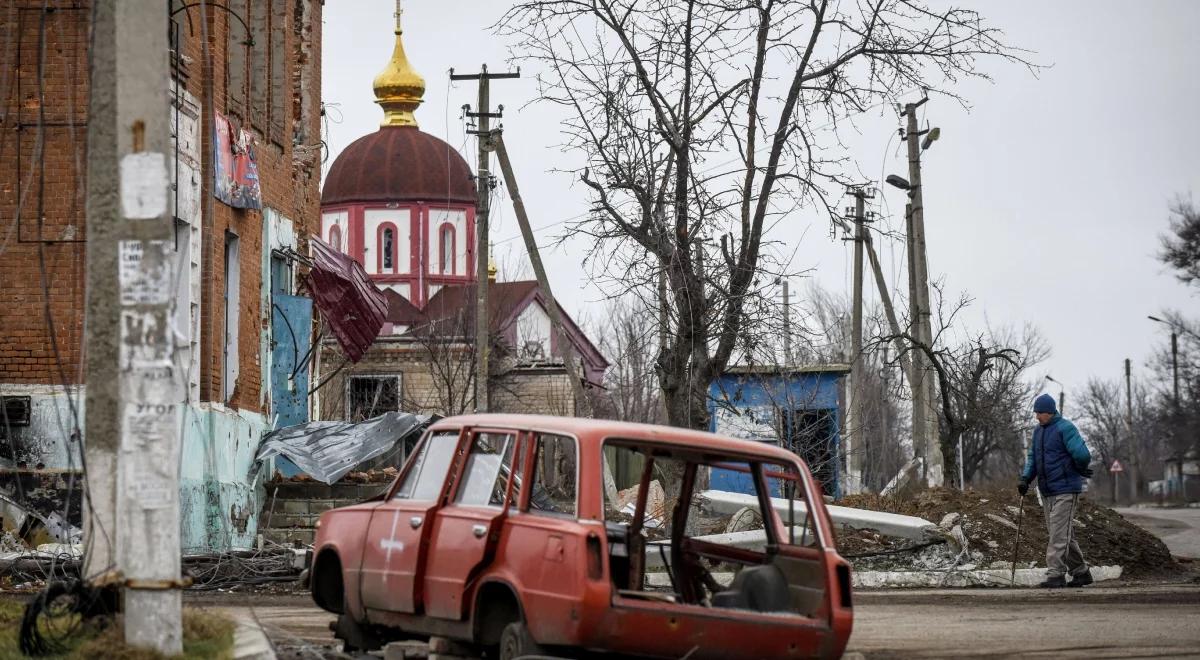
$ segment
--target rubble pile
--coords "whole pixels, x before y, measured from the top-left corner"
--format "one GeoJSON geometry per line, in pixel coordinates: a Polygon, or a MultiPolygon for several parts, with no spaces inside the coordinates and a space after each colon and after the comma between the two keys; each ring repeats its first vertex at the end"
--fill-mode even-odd
{"type": "MultiPolygon", "coordinates": [[[[926,490],[904,499],[865,494],[848,496],[838,503],[845,506],[917,516],[938,524],[942,536],[921,542],[885,536],[871,530],[838,529],[838,551],[851,560],[857,570],[927,570],[1011,568],[1018,524],[1020,499],[1013,491],[959,491],[939,488],[926,490]]],[[[1127,577],[1156,577],[1176,572],[1180,569],[1161,540],[1126,520],[1117,513],[1086,498],[1080,498],[1075,517],[1075,537],[1090,565],[1121,565],[1127,577]]],[[[1017,560],[1017,568],[1044,567],[1047,538],[1043,512],[1034,493],[1025,498],[1017,560]]]]}

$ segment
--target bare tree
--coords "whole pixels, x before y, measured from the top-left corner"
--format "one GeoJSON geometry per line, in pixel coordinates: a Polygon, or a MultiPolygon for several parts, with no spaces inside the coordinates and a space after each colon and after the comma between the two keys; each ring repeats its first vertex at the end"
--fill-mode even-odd
{"type": "Polygon", "coordinates": [[[611,366],[605,376],[608,404],[598,409],[608,411],[613,418],[624,421],[661,424],[666,421],[655,370],[659,323],[653,318],[657,311],[647,307],[643,301],[631,296],[610,301],[603,319],[592,332],[599,338],[599,348],[608,357],[611,366]]]}
{"type": "Polygon", "coordinates": [[[1191,198],[1180,196],[1170,206],[1169,233],[1160,237],[1162,250],[1159,255],[1160,260],[1177,271],[1177,276],[1180,281],[1189,284],[1200,282],[1200,211],[1195,207],[1191,198]]]}
{"type": "Polygon", "coordinates": [[[658,349],[656,366],[669,424],[698,428],[708,427],[707,388],[741,351],[761,336],[754,323],[774,307],[762,294],[784,269],[766,237],[773,225],[798,208],[813,207],[832,217],[831,191],[840,191],[854,175],[838,141],[838,128],[852,117],[922,88],[958,99],[944,86],[966,77],[987,78],[977,65],[984,56],[1028,64],[977,12],[958,8],[934,10],[917,0],[656,0],[519,0],[500,22],[499,31],[515,39],[516,58],[536,63],[544,99],[566,108],[565,147],[582,155],[583,163],[573,171],[589,190],[594,212],[567,231],[595,239],[591,265],[621,291],[636,289],[663,307],[669,329],[658,349]]]}

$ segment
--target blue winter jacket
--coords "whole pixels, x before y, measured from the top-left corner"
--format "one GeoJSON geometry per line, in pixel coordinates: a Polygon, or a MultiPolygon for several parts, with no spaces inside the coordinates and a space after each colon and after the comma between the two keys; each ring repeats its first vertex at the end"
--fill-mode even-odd
{"type": "Polygon", "coordinates": [[[1037,476],[1039,489],[1043,495],[1057,495],[1082,492],[1084,480],[1081,472],[1087,468],[1091,460],[1090,453],[1075,425],[1060,415],[1056,415],[1045,425],[1039,425],[1035,430],[1021,477],[1030,483],[1037,476]]]}

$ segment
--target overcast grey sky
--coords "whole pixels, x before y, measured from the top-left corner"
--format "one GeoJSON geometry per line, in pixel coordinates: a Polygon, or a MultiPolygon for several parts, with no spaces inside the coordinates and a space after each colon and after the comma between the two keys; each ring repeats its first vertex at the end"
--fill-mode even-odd
{"type": "MultiPolygon", "coordinates": [[[[1016,45],[1035,51],[1034,60],[1050,66],[1037,77],[1016,66],[984,62],[995,83],[969,82],[955,89],[970,101],[970,110],[936,97],[923,108],[929,125],[942,127],[942,137],[923,159],[930,275],[945,278],[949,291],[969,293],[976,301],[965,320],[972,326],[1034,323],[1044,334],[1054,353],[1040,370],[1077,389],[1093,374],[1116,379],[1127,356],[1133,359],[1136,378],[1155,343],[1165,342],[1165,330],[1145,317],[1171,307],[1196,317],[1198,299],[1155,259],[1159,234],[1166,230],[1167,204],[1175,194],[1200,193],[1200,38],[1200,0],[971,2],[1016,45]]],[[[493,71],[506,69],[507,44],[488,30],[509,3],[503,0],[406,0],[405,43],[409,59],[427,81],[426,101],[416,114],[422,129],[456,146],[474,166],[474,141],[465,136],[459,108],[475,99],[474,85],[449,83],[448,69],[472,73],[485,61],[493,71]]],[[[329,163],[353,140],[376,129],[383,113],[373,101],[372,79],[391,57],[393,0],[331,0],[324,8],[323,97],[328,109],[329,163]]],[[[493,83],[492,102],[505,104],[506,135],[524,198],[544,244],[562,229],[560,222],[586,211],[586,194],[571,178],[550,170],[574,164],[578,156],[560,151],[557,110],[537,103],[532,70],[522,80],[493,83]]],[[[850,244],[830,238],[828,224],[809,214],[795,214],[770,237],[797,251],[792,269],[809,269],[820,286],[845,295],[850,287],[850,244]]],[[[857,119],[858,134],[849,136],[848,145],[867,177],[907,172],[895,135],[898,120],[891,109],[883,108],[857,119]]],[[[599,293],[579,267],[585,245],[570,242],[545,254],[557,295],[575,317],[597,316],[599,293]]],[[[518,231],[506,196],[493,223],[502,262],[522,254],[518,231]]],[[[879,247],[886,272],[895,285],[903,285],[902,244],[882,239],[879,247]]],[[[889,188],[875,205],[886,221],[902,227],[903,193],[889,188]]]]}

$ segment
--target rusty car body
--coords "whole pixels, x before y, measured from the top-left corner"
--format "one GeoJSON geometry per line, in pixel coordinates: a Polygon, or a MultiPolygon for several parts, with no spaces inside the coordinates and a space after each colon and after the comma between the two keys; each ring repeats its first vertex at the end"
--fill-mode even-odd
{"type": "Polygon", "coordinates": [[[664,658],[840,657],[850,634],[852,618],[849,564],[835,551],[834,532],[820,491],[802,460],[775,446],[684,429],[586,419],[494,414],[451,417],[432,424],[388,491],[371,501],[328,511],[320,517],[309,582],[317,605],[338,615],[337,634],[349,648],[372,648],[390,639],[438,636],[469,645],[491,657],[511,658],[542,652],[664,658]],[[698,528],[701,516],[693,501],[710,468],[739,470],[756,488],[760,526],[749,531],[715,535],[698,528]],[[604,471],[619,453],[640,460],[640,479],[625,492],[629,502],[616,502],[604,471]],[[653,477],[667,486],[666,512],[649,512],[653,477]],[[550,484],[556,460],[561,478],[556,491],[550,484]],[[785,507],[772,494],[787,495],[785,507]],[[756,537],[750,544],[729,540],[756,537]]]}

